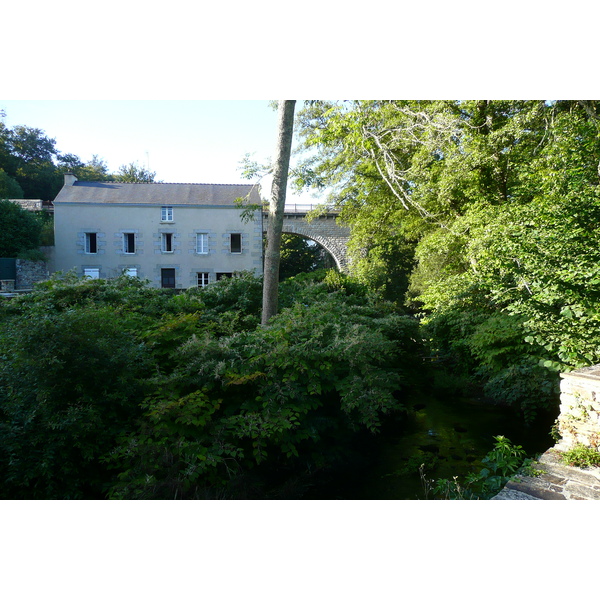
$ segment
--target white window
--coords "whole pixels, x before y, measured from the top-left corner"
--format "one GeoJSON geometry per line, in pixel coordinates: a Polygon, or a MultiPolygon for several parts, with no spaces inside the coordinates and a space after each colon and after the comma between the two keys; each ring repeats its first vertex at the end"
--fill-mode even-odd
{"type": "Polygon", "coordinates": [[[197,286],[200,287],[206,287],[209,283],[209,273],[205,272],[198,272],[197,275],[197,286]]]}
{"type": "Polygon", "coordinates": [[[162,206],[161,209],[161,221],[165,222],[169,222],[173,221],[173,207],[171,206],[162,206]]]}
{"type": "Polygon", "coordinates": [[[127,254],[135,254],[135,233],[123,233],[123,252],[127,254]]]}
{"type": "Polygon", "coordinates": [[[230,253],[242,253],[242,235],[239,233],[230,233],[230,253]]]}
{"type": "Polygon", "coordinates": [[[208,233],[196,233],[196,252],[199,254],[208,254],[208,233]]]}
{"type": "Polygon", "coordinates": [[[97,254],[97,233],[85,233],[85,252],[89,254],[97,254]]]}
{"type": "Polygon", "coordinates": [[[94,279],[99,279],[99,273],[100,269],[98,268],[84,268],[84,277],[94,279]]]}
{"type": "Polygon", "coordinates": [[[173,233],[161,233],[161,248],[162,252],[167,252],[169,253],[173,252],[173,233]]]}
{"type": "Polygon", "coordinates": [[[132,267],[130,268],[125,268],[124,271],[124,275],[131,277],[137,277],[137,268],[132,267]]]}

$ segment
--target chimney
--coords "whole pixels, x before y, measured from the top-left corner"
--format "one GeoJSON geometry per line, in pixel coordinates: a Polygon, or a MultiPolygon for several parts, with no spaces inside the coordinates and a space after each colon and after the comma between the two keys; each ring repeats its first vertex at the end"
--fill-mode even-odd
{"type": "Polygon", "coordinates": [[[77,180],[76,176],[72,173],[68,172],[64,174],[64,186],[72,186],[77,180]]]}

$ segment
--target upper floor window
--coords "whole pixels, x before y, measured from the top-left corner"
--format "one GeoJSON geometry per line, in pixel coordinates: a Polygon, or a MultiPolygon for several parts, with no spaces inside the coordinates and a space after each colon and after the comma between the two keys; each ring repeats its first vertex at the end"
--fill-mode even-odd
{"type": "Polygon", "coordinates": [[[161,233],[161,248],[162,252],[173,252],[173,233],[161,233]]]}
{"type": "Polygon", "coordinates": [[[196,233],[196,252],[199,254],[208,254],[208,233],[196,233]]]}
{"type": "Polygon", "coordinates": [[[127,254],[135,254],[135,233],[123,233],[123,252],[127,254]]]}
{"type": "Polygon", "coordinates": [[[173,221],[173,207],[171,206],[162,206],[161,209],[161,221],[173,221]]]}
{"type": "Polygon", "coordinates": [[[230,233],[230,253],[242,253],[242,235],[239,233],[230,233]]]}
{"type": "Polygon", "coordinates": [[[97,233],[85,233],[85,253],[92,254],[97,253],[97,233]]]}

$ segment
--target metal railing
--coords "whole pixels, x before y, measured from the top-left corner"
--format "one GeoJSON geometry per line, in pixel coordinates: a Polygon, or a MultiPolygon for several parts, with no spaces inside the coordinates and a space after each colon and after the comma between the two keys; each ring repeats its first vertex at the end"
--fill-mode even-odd
{"type": "MultiPolygon", "coordinates": [[[[316,209],[322,209],[322,205],[318,204],[286,204],[284,210],[284,214],[306,214],[306,213],[316,209]]],[[[325,213],[332,214],[337,214],[338,211],[328,208],[325,213]]]]}

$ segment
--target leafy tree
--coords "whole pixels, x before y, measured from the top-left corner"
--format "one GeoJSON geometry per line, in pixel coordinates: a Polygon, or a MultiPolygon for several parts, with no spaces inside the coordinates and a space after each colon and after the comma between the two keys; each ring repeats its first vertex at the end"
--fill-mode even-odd
{"type": "Polygon", "coordinates": [[[122,165],[114,176],[114,180],[125,183],[153,183],[155,180],[156,173],[148,170],[134,162],[127,165],[122,165]]]}
{"type": "Polygon", "coordinates": [[[0,257],[13,258],[21,251],[33,249],[38,247],[42,225],[41,220],[32,213],[24,209],[20,206],[8,200],[0,200],[0,257]]]}
{"type": "Polygon", "coordinates": [[[75,173],[78,179],[86,181],[103,181],[110,178],[107,164],[104,160],[98,157],[98,155],[93,155],[91,160],[89,161],[75,173]]]}
{"type": "MultiPolygon", "coordinates": [[[[341,217],[353,226],[353,237],[372,236],[378,228],[385,235],[393,234],[417,241],[430,231],[447,228],[474,203],[498,204],[510,197],[513,202],[517,191],[524,196],[528,189],[520,181],[518,169],[523,167],[522,156],[533,149],[543,136],[539,125],[544,104],[538,102],[359,101],[339,103],[313,102],[299,114],[299,132],[304,141],[303,148],[312,151],[305,164],[313,174],[312,178],[303,178],[304,183],[319,185],[326,181],[333,186],[332,200],[341,210],[341,217]]],[[[363,248],[371,246],[366,239],[363,248]]]]}
{"type": "Polygon", "coordinates": [[[63,154],[58,157],[58,171],[63,174],[67,172],[73,173],[79,180],[86,181],[105,181],[110,179],[108,168],[104,160],[100,159],[97,155],[93,155],[92,159],[84,164],[79,157],[73,154],[63,154]]]}
{"type": "MultiPolygon", "coordinates": [[[[310,155],[306,160],[303,184],[334,184],[333,202],[341,209],[341,216],[351,225],[355,272],[377,287],[378,275],[394,269],[395,255],[382,252],[386,239],[400,241],[414,248],[415,267],[409,277],[407,298],[414,310],[424,310],[433,352],[441,353],[481,381],[490,397],[517,405],[529,419],[537,410],[556,402],[557,371],[599,361],[596,336],[597,293],[596,286],[597,243],[591,223],[597,221],[600,146],[598,101],[353,101],[309,103],[299,116],[299,130],[310,155]]],[[[407,259],[405,275],[409,275],[410,263],[407,259]]]]}
{"type": "Polygon", "coordinates": [[[39,198],[43,200],[50,200],[54,198],[60,189],[62,182],[56,171],[56,167],[53,161],[58,154],[55,139],[47,137],[41,129],[22,126],[16,126],[11,130],[7,130],[7,140],[10,157],[8,161],[8,168],[4,167],[10,175],[14,176],[23,190],[25,198],[39,198]]]}
{"type": "Polygon", "coordinates": [[[23,190],[16,180],[8,175],[4,170],[0,168],[0,199],[23,199],[23,190]]]}

